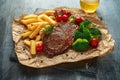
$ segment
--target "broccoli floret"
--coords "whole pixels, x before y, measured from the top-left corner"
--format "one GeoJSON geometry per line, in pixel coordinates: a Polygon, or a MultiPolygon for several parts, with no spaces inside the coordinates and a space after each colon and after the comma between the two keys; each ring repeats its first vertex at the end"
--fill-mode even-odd
{"type": "Polygon", "coordinates": [[[84,22],[84,27],[90,27],[92,23],[93,22],[91,22],[87,20],[85,21],[84,22]]]}
{"type": "Polygon", "coordinates": [[[83,32],[77,31],[79,30],[75,31],[74,36],[75,40],[79,38],[86,39],[89,41],[90,41],[91,37],[89,29],[85,28],[84,27],[83,32]]]}
{"type": "Polygon", "coordinates": [[[89,21],[87,20],[85,21],[80,23],[79,26],[79,31],[83,32],[83,29],[86,28],[91,28],[89,27],[93,24],[89,21]]]}
{"type": "Polygon", "coordinates": [[[79,31],[82,32],[83,32],[84,24],[83,22],[79,24],[79,31]]]}
{"type": "Polygon", "coordinates": [[[101,35],[101,31],[99,29],[95,28],[90,28],[91,35],[92,37],[96,37],[96,38],[101,35]]]}
{"type": "Polygon", "coordinates": [[[77,30],[76,32],[75,30],[74,36],[75,40],[79,38],[82,38],[83,34],[83,33],[77,30]]]}
{"type": "Polygon", "coordinates": [[[77,51],[84,50],[88,49],[89,45],[89,41],[87,39],[83,39],[79,38],[72,44],[72,48],[77,51]]]}
{"type": "Polygon", "coordinates": [[[86,39],[87,39],[89,42],[91,38],[91,34],[89,30],[90,29],[84,28],[83,31],[83,35],[82,33],[83,37],[81,38],[86,39]]]}
{"type": "Polygon", "coordinates": [[[53,28],[51,25],[46,25],[44,29],[43,27],[41,30],[41,32],[48,34],[50,34],[52,32],[53,28]]]}

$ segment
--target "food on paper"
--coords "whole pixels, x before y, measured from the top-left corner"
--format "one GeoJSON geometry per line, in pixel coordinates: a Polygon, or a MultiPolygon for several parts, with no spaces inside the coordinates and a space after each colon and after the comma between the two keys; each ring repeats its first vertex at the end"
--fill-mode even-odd
{"type": "Polygon", "coordinates": [[[27,15],[23,15],[19,18],[13,20],[12,28],[13,40],[15,43],[15,51],[19,62],[22,64],[30,67],[39,68],[51,66],[62,63],[73,62],[84,60],[104,55],[105,54],[112,51],[114,47],[114,42],[115,42],[108,30],[101,20],[94,14],[88,14],[84,13],[81,9],[64,7],[60,7],[52,10],[47,10],[39,13],[27,15]]]}

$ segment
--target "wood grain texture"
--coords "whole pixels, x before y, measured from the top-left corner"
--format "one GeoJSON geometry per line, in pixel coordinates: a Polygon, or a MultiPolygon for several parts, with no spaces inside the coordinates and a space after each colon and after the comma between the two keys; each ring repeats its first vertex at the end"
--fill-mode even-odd
{"type": "Polygon", "coordinates": [[[9,56],[12,54],[14,54],[14,46],[12,40],[11,29],[12,19],[15,18],[19,17],[22,14],[27,14],[34,13],[34,11],[38,8],[45,9],[49,9],[61,6],[65,6],[79,8],[79,0],[63,0],[65,1],[57,0],[0,0],[0,80],[34,80],[32,79],[37,80],[120,80],[120,37],[120,25],[120,10],[119,6],[120,0],[100,0],[101,3],[97,11],[98,15],[103,18],[103,21],[108,28],[109,30],[116,42],[115,43],[115,48],[113,52],[102,57],[99,57],[95,63],[98,64],[93,67],[94,68],[96,67],[97,70],[95,70],[96,74],[92,76],[84,74],[85,73],[72,70],[74,71],[66,71],[59,69],[54,69],[57,67],[51,67],[38,70],[25,67],[17,63],[14,63],[9,60],[9,56]]]}

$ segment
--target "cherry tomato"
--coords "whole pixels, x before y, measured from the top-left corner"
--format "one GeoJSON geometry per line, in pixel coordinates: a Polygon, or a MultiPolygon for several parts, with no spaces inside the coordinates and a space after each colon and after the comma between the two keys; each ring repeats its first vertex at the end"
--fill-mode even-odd
{"type": "Polygon", "coordinates": [[[58,22],[62,21],[62,17],[63,16],[59,15],[55,18],[57,22],[58,22]]]}
{"type": "Polygon", "coordinates": [[[62,10],[59,12],[63,15],[67,15],[69,18],[71,15],[71,13],[66,11],[67,10],[62,10]]]}
{"type": "Polygon", "coordinates": [[[64,21],[62,22],[67,22],[69,17],[71,16],[71,13],[66,11],[67,10],[62,10],[58,11],[54,11],[56,12],[54,13],[56,21],[59,22],[64,21]]]}
{"type": "Polygon", "coordinates": [[[43,44],[37,44],[36,46],[36,50],[37,52],[41,52],[43,49],[43,44]]]}
{"type": "Polygon", "coordinates": [[[62,18],[63,22],[67,22],[68,20],[68,16],[67,15],[63,15],[62,18]]]}
{"type": "Polygon", "coordinates": [[[75,22],[77,24],[82,23],[80,22],[84,22],[83,21],[82,17],[76,17],[75,22]]]}
{"type": "Polygon", "coordinates": [[[71,14],[72,13],[68,12],[65,14],[68,15],[69,18],[71,15],[71,14]]]}
{"type": "Polygon", "coordinates": [[[98,39],[94,38],[92,38],[90,42],[91,47],[96,48],[98,45],[98,39]]]}
{"type": "Polygon", "coordinates": [[[60,11],[55,11],[54,14],[56,18],[58,16],[62,14],[61,13],[60,11]]]}
{"type": "Polygon", "coordinates": [[[58,11],[55,11],[54,14],[56,18],[58,15],[58,11]]]}
{"type": "Polygon", "coordinates": [[[60,10],[59,13],[60,11],[61,15],[63,15],[67,13],[67,11],[65,10],[60,10]]]}

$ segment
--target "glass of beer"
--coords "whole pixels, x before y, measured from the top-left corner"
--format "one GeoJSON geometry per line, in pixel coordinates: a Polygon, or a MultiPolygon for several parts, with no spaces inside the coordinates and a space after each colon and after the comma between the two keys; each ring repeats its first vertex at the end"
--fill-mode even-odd
{"type": "Polygon", "coordinates": [[[88,13],[92,13],[96,11],[99,5],[99,0],[80,0],[80,4],[82,9],[83,10],[88,13]]]}

